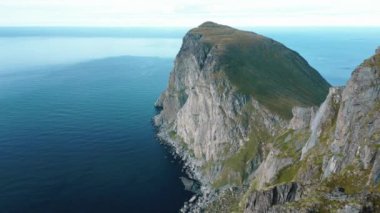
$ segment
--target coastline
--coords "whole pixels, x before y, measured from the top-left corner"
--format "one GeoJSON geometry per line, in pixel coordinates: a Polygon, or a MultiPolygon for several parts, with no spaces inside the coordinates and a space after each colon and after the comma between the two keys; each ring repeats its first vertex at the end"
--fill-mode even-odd
{"type": "MultiPolygon", "coordinates": [[[[201,212],[203,208],[204,208],[217,197],[215,192],[211,189],[211,185],[207,181],[206,179],[202,178],[199,165],[197,165],[197,160],[192,157],[183,147],[179,145],[178,141],[173,140],[164,126],[160,125],[155,122],[155,118],[161,110],[159,107],[155,106],[157,113],[152,120],[152,124],[154,127],[156,132],[156,136],[160,144],[167,147],[169,152],[175,160],[179,160],[183,166],[182,168],[183,172],[187,175],[186,179],[192,180],[194,185],[198,185],[199,189],[195,192],[190,190],[194,194],[188,201],[184,202],[183,207],[178,211],[183,213],[188,212],[201,212]]],[[[179,177],[183,183],[185,188],[186,188],[184,181],[181,179],[184,177],[179,177]]]]}

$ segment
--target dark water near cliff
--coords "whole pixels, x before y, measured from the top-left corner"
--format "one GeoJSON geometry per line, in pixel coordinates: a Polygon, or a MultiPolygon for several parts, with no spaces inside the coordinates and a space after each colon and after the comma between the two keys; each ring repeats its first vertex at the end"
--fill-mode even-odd
{"type": "MultiPolygon", "coordinates": [[[[174,160],[169,153],[154,137],[155,132],[151,124],[151,118],[156,113],[152,105],[162,90],[166,87],[173,60],[181,44],[181,37],[186,30],[157,32],[151,29],[147,35],[145,30],[91,29],[80,31],[76,29],[26,29],[0,28],[0,212],[176,212],[192,194],[185,191],[179,177],[183,176],[180,163],[174,160]],[[132,55],[141,57],[109,57],[121,55],[132,55]],[[152,58],[146,56],[164,57],[169,59],[152,58]]],[[[278,40],[299,52],[333,84],[344,84],[353,69],[365,58],[372,54],[375,48],[379,43],[380,29],[342,29],[338,30],[324,29],[289,29],[254,28],[253,30],[278,40]]]]}
{"type": "Polygon", "coordinates": [[[191,195],[185,191],[179,177],[183,175],[181,167],[155,139],[151,119],[155,112],[152,104],[165,87],[172,61],[168,59],[129,57],[119,57],[66,66],[53,66],[46,68],[8,74],[0,76],[0,212],[176,212],[191,195]]]}

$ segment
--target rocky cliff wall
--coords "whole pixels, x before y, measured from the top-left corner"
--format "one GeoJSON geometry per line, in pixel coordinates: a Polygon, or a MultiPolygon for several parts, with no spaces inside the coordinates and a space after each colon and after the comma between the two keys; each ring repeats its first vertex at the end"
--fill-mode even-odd
{"type": "Polygon", "coordinates": [[[157,100],[156,105],[162,111],[153,119],[158,129],[158,136],[164,141],[172,145],[174,149],[185,161],[194,178],[200,181],[202,195],[194,202],[187,204],[183,211],[232,212],[307,212],[329,208],[338,211],[375,210],[376,206],[380,171],[380,158],[377,153],[380,146],[379,63],[378,53],[366,61],[354,71],[346,87],[331,88],[324,102],[320,104],[314,105],[320,98],[313,99],[309,97],[304,103],[301,98],[308,94],[318,96],[325,90],[326,85],[300,57],[276,42],[258,35],[211,23],[206,23],[186,34],[171,73],[168,87],[157,100]],[[226,66],[226,51],[230,50],[231,44],[235,47],[240,45],[245,60],[256,60],[264,54],[272,60],[279,60],[282,67],[290,69],[266,69],[265,64],[259,63],[248,63],[234,74],[249,78],[248,73],[253,72],[254,78],[261,77],[256,83],[269,81],[271,88],[267,90],[265,86],[255,87],[242,87],[236,84],[236,77],[231,78],[231,67],[226,66]],[[318,92],[299,95],[296,91],[313,91],[313,88],[299,88],[305,84],[283,85],[288,81],[268,80],[268,73],[282,75],[282,71],[298,76],[290,80],[303,79],[303,81],[319,82],[307,84],[316,87],[318,92]],[[293,105],[292,116],[290,120],[284,110],[293,105]],[[265,99],[265,90],[273,93],[271,99],[265,99]],[[273,100],[273,96],[277,98],[275,102],[268,105],[267,100],[273,100]],[[247,93],[247,88],[253,89],[247,93]]]}

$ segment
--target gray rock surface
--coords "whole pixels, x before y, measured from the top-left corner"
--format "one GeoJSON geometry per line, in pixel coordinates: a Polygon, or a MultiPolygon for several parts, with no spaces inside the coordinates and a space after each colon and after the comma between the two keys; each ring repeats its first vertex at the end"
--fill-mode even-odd
{"type": "Polygon", "coordinates": [[[304,129],[310,127],[312,121],[318,109],[315,107],[311,107],[307,108],[297,106],[292,109],[293,118],[290,121],[288,128],[289,129],[297,130],[302,129],[304,129]]]}
{"type": "Polygon", "coordinates": [[[281,205],[286,203],[295,201],[299,200],[301,196],[302,188],[299,184],[295,183],[287,183],[289,184],[279,185],[274,187],[268,190],[262,191],[258,191],[254,192],[249,196],[247,204],[245,208],[245,213],[256,213],[277,212],[275,205],[281,205]]]}
{"type": "Polygon", "coordinates": [[[339,109],[338,107],[340,103],[341,99],[341,95],[343,88],[341,87],[334,87],[330,88],[329,93],[326,99],[322,104],[316,113],[312,120],[310,125],[311,135],[309,139],[305,145],[302,149],[302,154],[301,159],[303,159],[309,150],[314,147],[319,140],[320,137],[322,132],[323,125],[327,123],[332,123],[334,118],[336,114],[339,109]]]}
{"type": "Polygon", "coordinates": [[[255,176],[257,181],[257,188],[263,188],[266,184],[270,183],[275,180],[279,171],[287,166],[291,165],[293,163],[293,159],[291,158],[278,158],[277,155],[279,151],[274,149],[272,150],[271,150],[264,162],[263,161],[255,172],[255,176]]]}
{"type": "MultiPolygon", "coordinates": [[[[173,70],[170,75],[168,88],[162,93],[154,105],[162,111],[153,120],[158,129],[158,135],[161,140],[173,146],[176,153],[184,160],[190,176],[201,183],[201,196],[186,203],[183,212],[201,212],[205,209],[212,212],[207,206],[222,205],[217,212],[310,212],[314,209],[324,209],[329,208],[339,212],[353,212],[367,208],[371,213],[377,209],[375,202],[379,193],[380,171],[380,55],[379,51],[356,69],[345,87],[333,87],[319,108],[315,106],[293,106],[293,117],[290,121],[269,109],[252,95],[242,93],[229,79],[221,66],[221,53],[227,49],[222,44],[230,39],[229,35],[237,32],[229,27],[222,36],[217,35],[219,43],[209,43],[215,35],[207,37],[207,32],[203,34],[188,32],[184,38],[182,47],[176,58],[173,70]],[[348,190],[349,195],[342,195],[336,201],[330,196],[334,188],[339,186],[348,190]],[[236,187],[238,192],[227,198],[221,196],[232,187],[236,187]]],[[[207,23],[203,25],[211,29],[221,27],[213,23],[207,23]]],[[[186,180],[188,187],[190,182],[186,180]]]]}
{"type": "Polygon", "coordinates": [[[155,124],[159,127],[161,137],[173,135],[175,139],[172,144],[179,149],[187,149],[180,152],[186,156],[198,178],[206,185],[215,180],[221,170],[217,164],[206,174],[200,174],[200,168],[209,162],[220,162],[235,154],[240,147],[244,146],[249,139],[249,134],[252,128],[262,128],[273,136],[281,127],[286,125],[286,121],[282,119],[277,115],[272,113],[251,97],[240,94],[220,69],[218,62],[218,53],[221,49],[216,45],[211,47],[201,42],[202,37],[196,34],[188,33],[183,40],[183,44],[175,62],[174,68],[170,75],[169,85],[166,91],[160,96],[155,105],[163,110],[154,119],[155,124]]]}
{"type": "Polygon", "coordinates": [[[324,176],[326,177],[333,173],[339,172],[348,165],[354,163],[360,164],[365,169],[373,168],[371,174],[373,181],[378,179],[378,172],[376,157],[380,141],[380,70],[379,66],[370,66],[368,61],[378,60],[379,55],[375,55],[369,59],[360,66],[353,72],[351,77],[342,93],[342,98],[338,114],[337,115],[334,139],[329,148],[334,155],[328,161],[326,168],[324,168],[324,176]]]}

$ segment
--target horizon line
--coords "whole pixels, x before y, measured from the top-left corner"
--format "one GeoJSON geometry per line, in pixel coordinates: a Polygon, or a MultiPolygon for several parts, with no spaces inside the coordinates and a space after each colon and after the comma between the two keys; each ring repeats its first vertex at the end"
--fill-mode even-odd
{"type": "MultiPolygon", "coordinates": [[[[147,26],[139,25],[132,25],[128,26],[116,25],[112,26],[108,25],[0,25],[0,28],[192,28],[197,27],[200,25],[192,26],[164,26],[166,25],[159,26],[155,26],[145,25],[147,26]]],[[[230,25],[226,25],[236,28],[258,27],[271,28],[380,28],[380,25],[286,25],[288,26],[282,25],[253,25],[249,26],[247,25],[243,26],[243,25],[238,26],[230,25]]]]}

